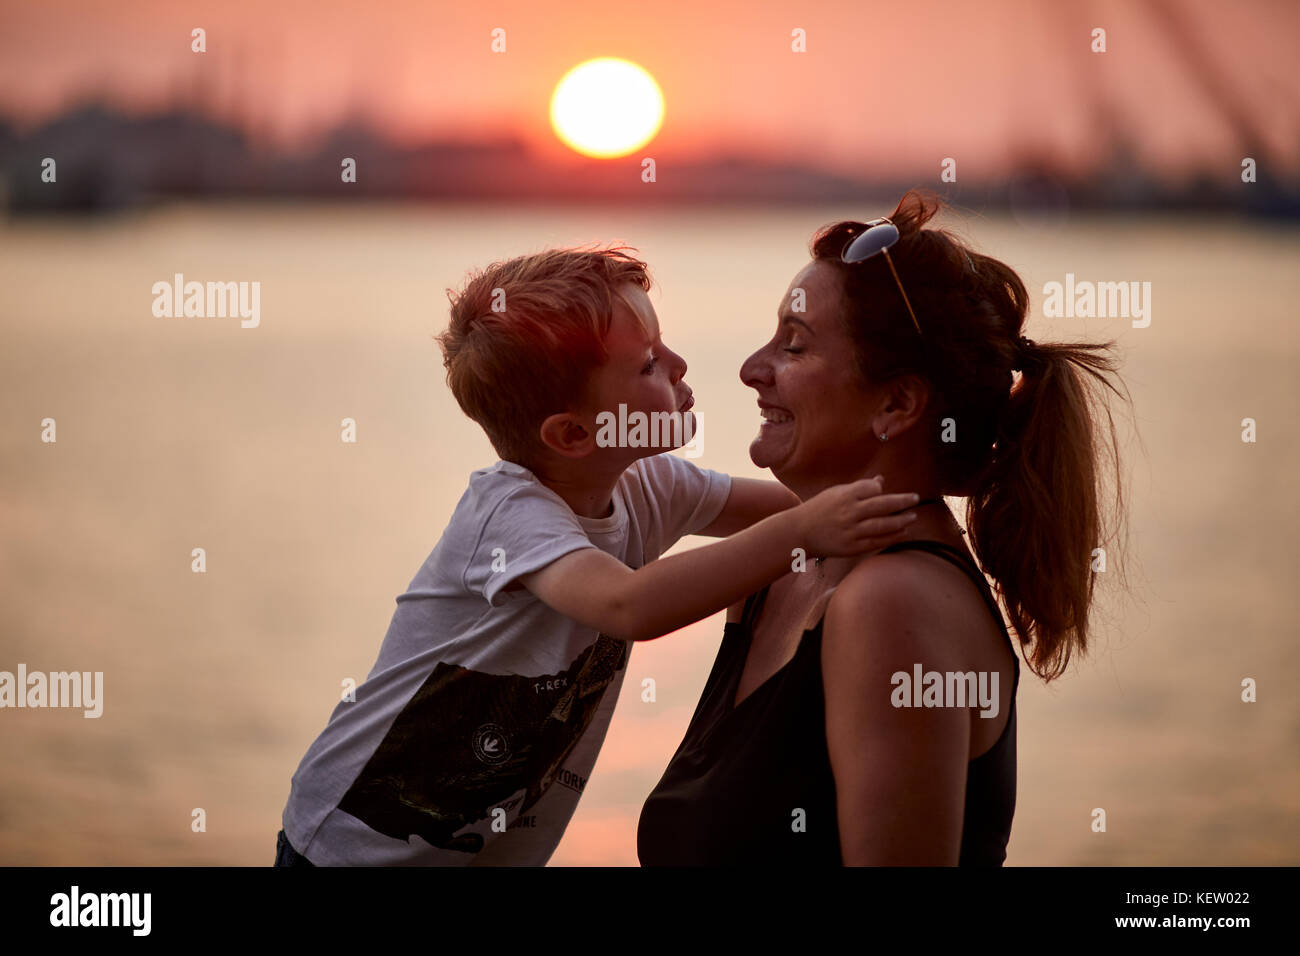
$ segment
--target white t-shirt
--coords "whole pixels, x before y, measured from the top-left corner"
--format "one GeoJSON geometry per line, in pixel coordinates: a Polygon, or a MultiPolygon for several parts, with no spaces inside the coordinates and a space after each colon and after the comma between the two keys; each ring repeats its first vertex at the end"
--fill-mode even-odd
{"type": "Polygon", "coordinates": [[[316,865],[545,865],[560,840],[592,770],[618,698],[631,646],[560,615],[513,581],[577,549],[596,546],[635,569],[656,558],[682,537],[705,528],[721,512],[730,491],[730,477],[666,453],[636,461],[620,478],[613,493],[613,514],[595,519],[578,516],[526,468],[504,460],[474,473],[443,535],[401,596],[374,666],[351,702],[342,700],[294,773],[282,824],[291,845],[316,865]]]}

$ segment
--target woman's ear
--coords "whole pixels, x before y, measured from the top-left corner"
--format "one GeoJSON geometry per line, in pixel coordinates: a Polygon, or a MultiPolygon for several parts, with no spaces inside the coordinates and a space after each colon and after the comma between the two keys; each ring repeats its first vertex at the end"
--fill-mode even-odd
{"type": "Polygon", "coordinates": [[[911,374],[898,377],[886,386],[886,402],[873,421],[873,428],[878,438],[884,434],[884,440],[896,439],[923,418],[928,407],[931,386],[919,376],[911,374]]]}

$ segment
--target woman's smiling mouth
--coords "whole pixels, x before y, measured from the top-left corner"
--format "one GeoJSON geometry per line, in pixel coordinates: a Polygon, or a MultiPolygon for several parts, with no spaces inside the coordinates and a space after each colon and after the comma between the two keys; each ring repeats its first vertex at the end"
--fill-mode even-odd
{"type": "Polygon", "coordinates": [[[784,409],[778,407],[765,404],[760,402],[759,405],[763,426],[776,426],[790,423],[794,420],[794,416],[784,409]]]}

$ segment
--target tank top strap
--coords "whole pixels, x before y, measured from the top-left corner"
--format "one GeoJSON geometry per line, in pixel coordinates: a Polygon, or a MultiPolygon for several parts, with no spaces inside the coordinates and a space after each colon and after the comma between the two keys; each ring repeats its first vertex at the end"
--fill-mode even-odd
{"type": "Polygon", "coordinates": [[[984,574],[969,556],[953,546],[946,543],[927,539],[903,541],[882,549],[881,553],[888,553],[906,550],[923,550],[943,558],[961,569],[973,581],[1004,636],[1015,660],[1017,676],[1019,671],[1019,663],[1009,631],[984,574]]]}
{"type": "Polygon", "coordinates": [[[755,621],[760,613],[769,591],[770,583],[758,591],[751,594],[747,597],[743,608],[740,623],[741,628],[746,634],[751,633],[755,621]]]}

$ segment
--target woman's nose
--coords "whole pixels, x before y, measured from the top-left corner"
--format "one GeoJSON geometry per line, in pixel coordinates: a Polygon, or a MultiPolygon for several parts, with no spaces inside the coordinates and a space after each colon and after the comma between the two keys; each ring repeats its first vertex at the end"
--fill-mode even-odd
{"type": "Polygon", "coordinates": [[[769,376],[769,370],[765,359],[766,349],[760,349],[749,356],[742,364],[740,371],[741,380],[746,385],[752,387],[765,381],[769,376]]]}

